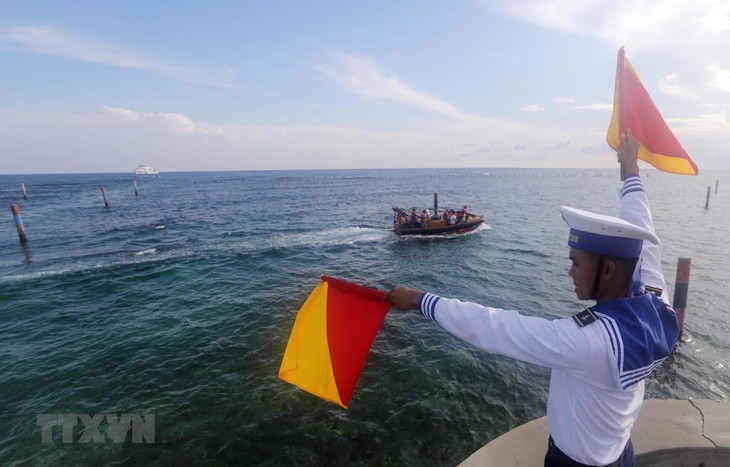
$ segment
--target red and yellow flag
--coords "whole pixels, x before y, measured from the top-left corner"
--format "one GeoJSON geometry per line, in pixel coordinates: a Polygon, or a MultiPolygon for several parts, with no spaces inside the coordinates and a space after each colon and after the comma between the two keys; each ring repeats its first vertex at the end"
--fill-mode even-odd
{"type": "Polygon", "coordinates": [[[639,158],[661,170],[672,173],[692,175],[698,175],[698,168],[687,151],[678,140],[663,118],[630,62],[626,59],[623,46],[618,53],[613,110],[613,113],[607,135],[607,142],[614,150],[618,149],[620,134],[630,129],[635,138],[640,142],[639,158]]]}
{"type": "Polygon", "coordinates": [[[326,400],[347,408],[371,346],[382,322],[390,307],[384,299],[386,293],[322,275],[322,282],[315,288],[299,311],[286,348],[279,373],[280,378],[326,400]]]}

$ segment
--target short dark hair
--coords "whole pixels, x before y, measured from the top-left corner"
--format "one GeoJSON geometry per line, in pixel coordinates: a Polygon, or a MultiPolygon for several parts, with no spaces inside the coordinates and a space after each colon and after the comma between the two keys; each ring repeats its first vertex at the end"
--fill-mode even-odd
{"type": "Polygon", "coordinates": [[[624,284],[627,290],[630,286],[632,281],[634,272],[639,258],[635,257],[626,257],[610,256],[606,256],[606,259],[610,259],[616,263],[623,274],[624,284]]]}

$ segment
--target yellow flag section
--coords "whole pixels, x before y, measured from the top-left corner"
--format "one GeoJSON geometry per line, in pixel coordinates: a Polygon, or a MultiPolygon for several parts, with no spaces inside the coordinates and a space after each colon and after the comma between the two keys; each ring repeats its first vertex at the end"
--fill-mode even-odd
{"type": "Polygon", "coordinates": [[[629,129],[640,143],[639,158],[649,163],[658,169],[672,173],[692,175],[698,175],[698,168],[687,151],[678,140],[663,118],[630,62],[626,59],[623,46],[618,53],[613,109],[613,113],[607,135],[607,142],[614,150],[618,149],[620,134],[629,129]]]}
{"type": "Polygon", "coordinates": [[[280,378],[326,400],[347,408],[371,346],[383,320],[391,305],[384,300],[386,293],[323,275],[322,280],[312,292],[299,311],[286,348],[279,373],[280,378]]]}

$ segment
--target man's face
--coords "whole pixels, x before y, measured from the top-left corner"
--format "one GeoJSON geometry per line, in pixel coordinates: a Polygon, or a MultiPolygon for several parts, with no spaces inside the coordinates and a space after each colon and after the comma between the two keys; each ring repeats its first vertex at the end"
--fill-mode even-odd
{"type": "Polygon", "coordinates": [[[598,261],[598,256],[592,253],[577,249],[571,248],[569,254],[569,258],[572,264],[568,274],[573,280],[576,295],[579,300],[590,300],[592,295],[596,274],[596,269],[598,261]]]}

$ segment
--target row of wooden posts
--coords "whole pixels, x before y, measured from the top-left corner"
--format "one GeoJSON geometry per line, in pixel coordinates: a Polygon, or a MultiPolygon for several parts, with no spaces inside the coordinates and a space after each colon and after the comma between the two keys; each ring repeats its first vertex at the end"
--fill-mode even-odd
{"type": "MultiPolygon", "coordinates": [[[[18,234],[21,243],[27,243],[28,239],[22,220],[20,208],[19,204],[11,204],[11,210],[18,234]]],[[[101,186],[101,191],[104,204],[106,208],[110,208],[105,186],[101,186]]],[[[22,191],[24,200],[29,200],[25,183],[21,183],[21,191],[22,191]]],[[[138,188],[136,180],[133,180],[133,187],[134,195],[138,197],[138,188]]]]}

